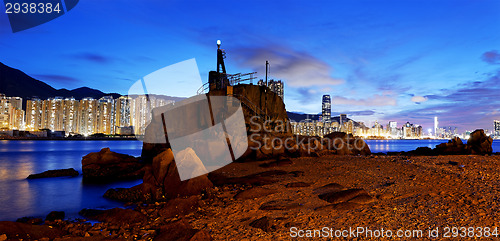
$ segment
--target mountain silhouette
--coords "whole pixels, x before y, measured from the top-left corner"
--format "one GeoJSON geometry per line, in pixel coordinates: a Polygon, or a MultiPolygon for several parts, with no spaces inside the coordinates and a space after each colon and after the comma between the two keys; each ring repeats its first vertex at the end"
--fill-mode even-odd
{"type": "Polygon", "coordinates": [[[72,90],[62,89],[56,89],[49,85],[26,74],[20,70],[12,68],[0,62],[0,93],[4,94],[7,96],[22,97],[24,102],[28,99],[35,97],[42,99],[58,96],[65,97],[73,97],[78,100],[86,97],[90,97],[98,99],[104,96],[111,95],[114,99],[119,97],[122,95],[115,93],[104,93],[98,90],[86,87],[83,87],[72,90]]]}

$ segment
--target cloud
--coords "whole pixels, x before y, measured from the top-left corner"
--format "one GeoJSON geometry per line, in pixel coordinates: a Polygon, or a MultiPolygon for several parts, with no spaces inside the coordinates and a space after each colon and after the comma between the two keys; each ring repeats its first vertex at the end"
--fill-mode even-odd
{"type": "Polygon", "coordinates": [[[365,106],[396,106],[397,104],[397,100],[389,96],[376,94],[371,97],[364,99],[353,99],[347,98],[340,96],[334,96],[332,99],[332,104],[337,105],[344,105],[365,106]]]}
{"type": "Polygon", "coordinates": [[[70,82],[77,82],[80,80],[73,77],[61,75],[47,74],[38,74],[33,76],[35,77],[42,80],[50,80],[52,81],[65,83],[70,82]]]}
{"type": "Polygon", "coordinates": [[[372,110],[365,110],[363,111],[356,111],[346,112],[350,115],[357,116],[370,116],[375,114],[376,112],[372,110]]]}
{"type": "Polygon", "coordinates": [[[338,79],[331,77],[332,68],[327,63],[304,52],[300,52],[285,48],[276,46],[272,47],[248,48],[241,48],[235,51],[237,54],[236,59],[242,67],[250,67],[252,70],[260,72],[265,68],[265,61],[268,60],[270,64],[270,76],[274,78],[285,80],[285,84],[294,87],[299,87],[329,85],[338,85],[344,83],[344,80],[338,79]]]}
{"type": "Polygon", "coordinates": [[[416,103],[419,104],[423,102],[425,102],[429,99],[427,97],[421,96],[413,96],[411,99],[411,101],[416,103]]]}
{"type": "Polygon", "coordinates": [[[488,79],[483,81],[476,81],[463,85],[457,89],[442,90],[444,94],[438,95],[430,95],[424,96],[430,100],[435,100],[435,104],[416,109],[414,108],[404,110],[384,117],[387,120],[396,120],[402,123],[409,121],[415,124],[423,125],[426,128],[432,128],[434,115],[439,118],[439,127],[450,126],[458,127],[459,131],[472,130],[479,128],[492,129],[494,119],[500,119],[500,113],[499,109],[500,103],[500,98],[498,98],[500,78],[500,72],[498,72],[488,79]]]}
{"type": "Polygon", "coordinates": [[[484,62],[491,64],[500,64],[500,52],[499,52],[496,50],[490,50],[492,51],[488,51],[484,53],[483,53],[481,57],[484,62]]]}
{"type": "Polygon", "coordinates": [[[100,64],[104,64],[112,62],[113,59],[99,54],[91,53],[81,53],[77,54],[71,55],[72,58],[83,60],[100,64]]]}

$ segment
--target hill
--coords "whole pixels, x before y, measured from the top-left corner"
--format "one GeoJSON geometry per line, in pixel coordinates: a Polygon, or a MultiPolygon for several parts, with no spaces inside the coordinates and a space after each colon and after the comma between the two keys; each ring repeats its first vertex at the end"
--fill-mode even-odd
{"type": "Polygon", "coordinates": [[[41,99],[45,99],[56,96],[67,97],[73,97],[76,99],[81,99],[86,97],[90,97],[98,99],[104,96],[110,95],[116,98],[120,97],[122,95],[115,93],[104,93],[98,90],[86,87],[83,87],[71,90],[63,89],[56,89],[49,85],[26,74],[20,70],[7,66],[0,62],[0,93],[4,94],[8,96],[22,97],[24,103],[26,99],[30,99],[35,96],[41,99]]]}

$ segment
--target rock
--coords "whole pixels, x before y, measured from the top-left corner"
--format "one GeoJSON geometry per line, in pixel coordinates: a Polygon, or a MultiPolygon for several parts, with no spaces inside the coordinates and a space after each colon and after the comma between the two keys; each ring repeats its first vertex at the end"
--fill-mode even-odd
{"type": "Polygon", "coordinates": [[[0,234],[5,234],[8,240],[21,240],[19,239],[28,240],[36,240],[44,238],[54,239],[61,237],[66,234],[61,230],[57,228],[46,226],[48,225],[32,225],[23,223],[6,221],[0,221],[0,234]]]}
{"type": "Polygon", "coordinates": [[[361,194],[349,200],[348,202],[352,203],[363,204],[368,204],[376,201],[376,199],[371,196],[367,194],[361,194]]]}
{"type": "MultiPolygon", "coordinates": [[[[462,140],[458,137],[454,137],[447,143],[442,143],[438,145],[434,148],[433,153],[435,155],[460,155],[469,154],[470,152],[467,146],[463,144],[462,140]]],[[[425,153],[420,153],[423,154],[427,154],[425,153]]]]}
{"type": "Polygon", "coordinates": [[[292,165],[293,163],[294,162],[287,158],[283,159],[282,159],[258,165],[261,167],[267,168],[272,167],[284,166],[288,165],[292,165]]]}
{"type": "Polygon", "coordinates": [[[337,183],[332,183],[325,185],[321,187],[317,188],[313,190],[313,193],[319,195],[327,193],[336,192],[343,190],[344,190],[344,187],[341,185],[337,183]]]}
{"type": "Polygon", "coordinates": [[[258,187],[253,187],[253,188],[246,190],[244,190],[240,192],[234,196],[234,199],[252,199],[261,197],[276,193],[278,191],[276,190],[266,188],[258,187]]]}
{"type": "Polygon", "coordinates": [[[156,199],[165,198],[170,199],[201,194],[202,191],[213,186],[212,182],[208,179],[207,175],[203,175],[193,178],[187,180],[181,181],[171,148],[154,157],[152,165],[144,169],[143,190],[144,195],[149,195],[156,199]]]}
{"type": "Polygon", "coordinates": [[[88,181],[97,181],[108,180],[127,179],[138,178],[142,177],[143,173],[140,169],[144,166],[139,160],[132,156],[113,152],[108,148],[103,148],[101,151],[88,154],[82,158],[82,171],[84,179],[88,181]]]}
{"type": "Polygon", "coordinates": [[[277,182],[277,177],[282,176],[289,174],[288,172],[281,170],[273,170],[271,171],[267,171],[259,173],[249,175],[241,177],[228,177],[217,172],[209,173],[208,177],[216,186],[220,186],[232,184],[248,185],[259,186],[265,185],[277,182]]]}
{"type": "Polygon", "coordinates": [[[118,208],[112,208],[114,209],[105,210],[87,209],[83,209],[78,213],[86,218],[103,222],[111,223],[121,225],[129,224],[131,223],[138,224],[146,222],[147,218],[145,215],[135,210],[118,208]]]}
{"type": "Polygon", "coordinates": [[[288,173],[294,177],[297,177],[304,176],[304,171],[292,171],[288,173]]]}
{"type": "Polygon", "coordinates": [[[166,205],[159,210],[159,215],[164,218],[171,218],[177,216],[181,216],[186,215],[192,212],[196,211],[199,206],[199,200],[197,196],[190,196],[192,197],[184,198],[178,198],[171,200],[168,201],[166,205]]]}
{"type": "Polygon", "coordinates": [[[273,229],[272,224],[272,220],[266,216],[262,217],[253,221],[249,224],[251,227],[258,228],[266,232],[272,231],[273,229]]]}
{"type": "Polygon", "coordinates": [[[144,195],[143,190],[143,184],[140,184],[130,188],[115,188],[109,189],[104,193],[103,197],[122,202],[135,202],[143,200],[144,195]]]}
{"type": "Polygon", "coordinates": [[[303,206],[301,204],[294,202],[292,202],[292,200],[287,199],[285,200],[275,200],[267,202],[263,204],[258,208],[261,210],[288,210],[300,207],[301,206],[303,206]]]}
{"type": "Polygon", "coordinates": [[[212,239],[209,233],[205,231],[192,228],[192,226],[186,221],[183,219],[176,222],[166,224],[160,227],[159,234],[152,240],[157,241],[163,241],[167,240],[178,241],[207,241],[212,239]]]}
{"type": "Polygon", "coordinates": [[[31,174],[26,178],[28,179],[47,178],[53,177],[72,176],[72,177],[77,176],[79,175],[78,171],[72,168],[67,168],[69,169],[65,169],[49,170],[41,173],[35,174],[31,174]]]}
{"type": "Polygon", "coordinates": [[[492,145],[493,139],[485,134],[483,129],[478,129],[471,134],[467,144],[463,144],[461,139],[457,137],[452,138],[451,140],[446,143],[442,143],[438,145],[433,149],[426,147],[420,147],[415,150],[408,152],[403,152],[402,154],[423,156],[440,155],[468,155],[472,154],[479,155],[491,155],[493,150],[492,149],[492,145]]]}
{"type": "Polygon", "coordinates": [[[337,155],[370,155],[371,153],[368,145],[364,141],[364,140],[358,137],[355,137],[351,134],[347,134],[343,132],[333,132],[326,135],[323,140],[323,145],[330,150],[334,150],[337,155]]]}
{"type": "Polygon", "coordinates": [[[65,212],[63,211],[54,211],[50,212],[46,217],[45,220],[48,221],[63,220],[65,217],[65,212]]]}
{"type": "Polygon", "coordinates": [[[350,189],[346,190],[334,192],[331,192],[318,195],[319,198],[326,201],[330,203],[337,204],[337,203],[346,202],[360,195],[364,194],[368,195],[368,193],[363,189],[350,189]]]}
{"type": "Polygon", "coordinates": [[[192,236],[190,240],[191,241],[211,241],[212,239],[210,233],[204,230],[200,230],[192,236]]]}
{"type": "Polygon", "coordinates": [[[469,140],[467,142],[468,149],[470,150],[470,154],[483,155],[491,155],[493,151],[492,148],[493,139],[489,136],[486,136],[483,129],[478,129],[471,133],[470,136],[469,140]]]}
{"type": "Polygon", "coordinates": [[[293,183],[289,183],[284,186],[288,188],[301,187],[308,187],[312,184],[309,183],[301,182],[291,182],[293,183]]]}
{"type": "Polygon", "coordinates": [[[43,219],[39,218],[31,217],[21,217],[23,218],[19,218],[15,221],[18,222],[23,223],[32,224],[36,225],[41,224],[44,222],[43,219]]]}
{"type": "MultiPolygon", "coordinates": [[[[419,147],[415,150],[407,152],[408,155],[417,156],[431,156],[435,155],[435,154],[434,150],[428,147],[419,147]]],[[[397,154],[392,154],[391,152],[391,155],[395,155],[397,154]]]]}
{"type": "MultiPolygon", "coordinates": [[[[287,137],[292,137],[292,131],[290,127],[286,126],[288,122],[288,117],[283,100],[275,93],[271,91],[266,91],[266,87],[254,85],[243,84],[239,84],[233,87],[233,96],[241,101],[241,105],[248,134],[248,144],[253,145],[253,140],[261,144],[262,136],[267,135],[274,137],[280,140],[286,140],[287,137]],[[264,118],[267,125],[264,126],[264,118]],[[252,134],[256,134],[253,139],[252,134]]],[[[166,140],[165,135],[163,132],[163,126],[161,118],[152,118],[151,122],[146,128],[143,146],[142,155],[143,160],[147,163],[152,163],[153,158],[170,147],[170,143],[159,144],[157,140],[166,140]]],[[[240,158],[236,157],[238,162],[251,161],[258,159],[267,159],[287,152],[283,145],[274,145],[277,147],[266,150],[254,149],[248,148],[240,158]]],[[[226,90],[212,90],[206,95],[213,96],[227,96],[226,90]]],[[[201,111],[193,111],[192,118],[187,118],[182,121],[203,121],[204,118],[195,115],[201,111]]],[[[216,115],[218,110],[214,109],[216,115]]]]}

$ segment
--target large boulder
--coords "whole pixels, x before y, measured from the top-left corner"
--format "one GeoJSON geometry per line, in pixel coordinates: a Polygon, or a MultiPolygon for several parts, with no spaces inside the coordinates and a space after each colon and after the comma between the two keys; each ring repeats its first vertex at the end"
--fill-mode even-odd
{"type": "Polygon", "coordinates": [[[132,156],[113,152],[108,148],[103,148],[101,151],[88,154],[82,158],[82,168],[83,178],[86,180],[106,180],[129,179],[142,177],[143,172],[141,170],[143,164],[139,160],[132,156]]]}
{"type": "Polygon", "coordinates": [[[117,208],[105,210],[89,209],[84,209],[79,212],[80,215],[86,218],[103,222],[111,223],[120,225],[124,225],[134,223],[134,224],[145,223],[147,220],[147,216],[140,212],[133,210],[129,209],[117,208]]]}
{"type": "Polygon", "coordinates": [[[493,153],[492,146],[493,139],[486,135],[482,129],[479,129],[471,133],[470,138],[465,145],[459,137],[455,137],[446,143],[442,143],[438,145],[433,149],[425,147],[420,147],[412,151],[406,152],[406,154],[411,155],[425,156],[432,155],[489,155],[493,153]]]}
{"type": "MultiPolygon", "coordinates": [[[[263,86],[240,84],[233,87],[232,97],[236,98],[240,101],[248,136],[248,144],[252,146],[250,135],[255,134],[261,136],[265,135],[278,136],[282,141],[287,137],[293,137],[284,103],[280,96],[263,86]]],[[[171,147],[168,138],[163,131],[162,118],[158,115],[153,117],[145,132],[145,137],[141,156],[144,162],[148,163],[152,163],[154,157],[171,147]],[[157,143],[159,140],[166,140],[165,143],[157,143]]],[[[285,148],[277,149],[270,149],[260,150],[248,148],[242,157],[235,157],[240,161],[244,161],[267,158],[285,153],[285,148]]],[[[195,110],[188,114],[192,117],[183,119],[183,121],[191,122],[195,121],[200,122],[206,122],[206,116],[197,116],[204,110],[195,110]]],[[[226,90],[215,90],[209,92],[207,96],[227,96],[226,90]]],[[[233,150],[246,147],[233,146],[233,150]]],[[[270,143],[264,143],[260,146],[265,146],[269,147],[270,143]]],[[[217,109],[214,109],[214,116],[217,116],[217,109]]],[[[167,132],[175,132],[175,127],[174,129],[167,132]]],[[[193,142],[193,145],[197,144],[193,142]]]]}
{"type": "Polygon", "coordinates": [[[485,134],[483,129],[478,129],[471,133],[469,140],[467,142],[468,149],[470,150],[470,154],[484,155],[486,154],[490,155],[493,151],[492,147],[493,139],[485,134]]]}
{"type": "MultiPolygon", "coordinates": [[[[199,175],[200,174],[205,172],[201,162],[195,162],[187,163],[194,158],[181,159],[178,161],[180,166],[187,166],[192,171],[193,178],[181,181],[174,155],[171,149],[167,149],[158,155],[153,160],[152,165],[145,168],[145,172],[143,180],[143,191],[144,195],[149,196],[153,199],[169,199],[200,194],[204,190],[213,186],[212,182],[207,178],[207,175],[199,175]],[[198,174],[199,176],[193,177],[198,174]]],[[[185,150],[185,154],[179,152],[180,156],[191,156],[196,154],[189,148],[191,150],[185,150]]]]}
{"type": "Polygon", "coordinates": [[[36,240],[44,238],[50,239],[50,240],[61,237],[66,234],[62,230],[46,225],[34,225],[16,222],[4,221],[0,221],[0,235],[5,234],[8,240],[36,240]]]}
{"type": "Polygon", "coordinates": [[[466,145],[464,145],[462,141],[459,137],[455,137],[446,143],[442,143],[436,146],[436,147],[433,151],[435,154],[440,155],[458,155],[469,154],[469,151],[466,145]]]}
{"type": "Polygon", "coordinates": [[[333,132],[326,135],[323,140],[323,145],[327,146],[328,149],[333,151],[339,155],[370,155],[371,151],[369,147],[364,140],[358,137],[355,137],[351,134],[347,134],[343,132],[333,132]]]}

